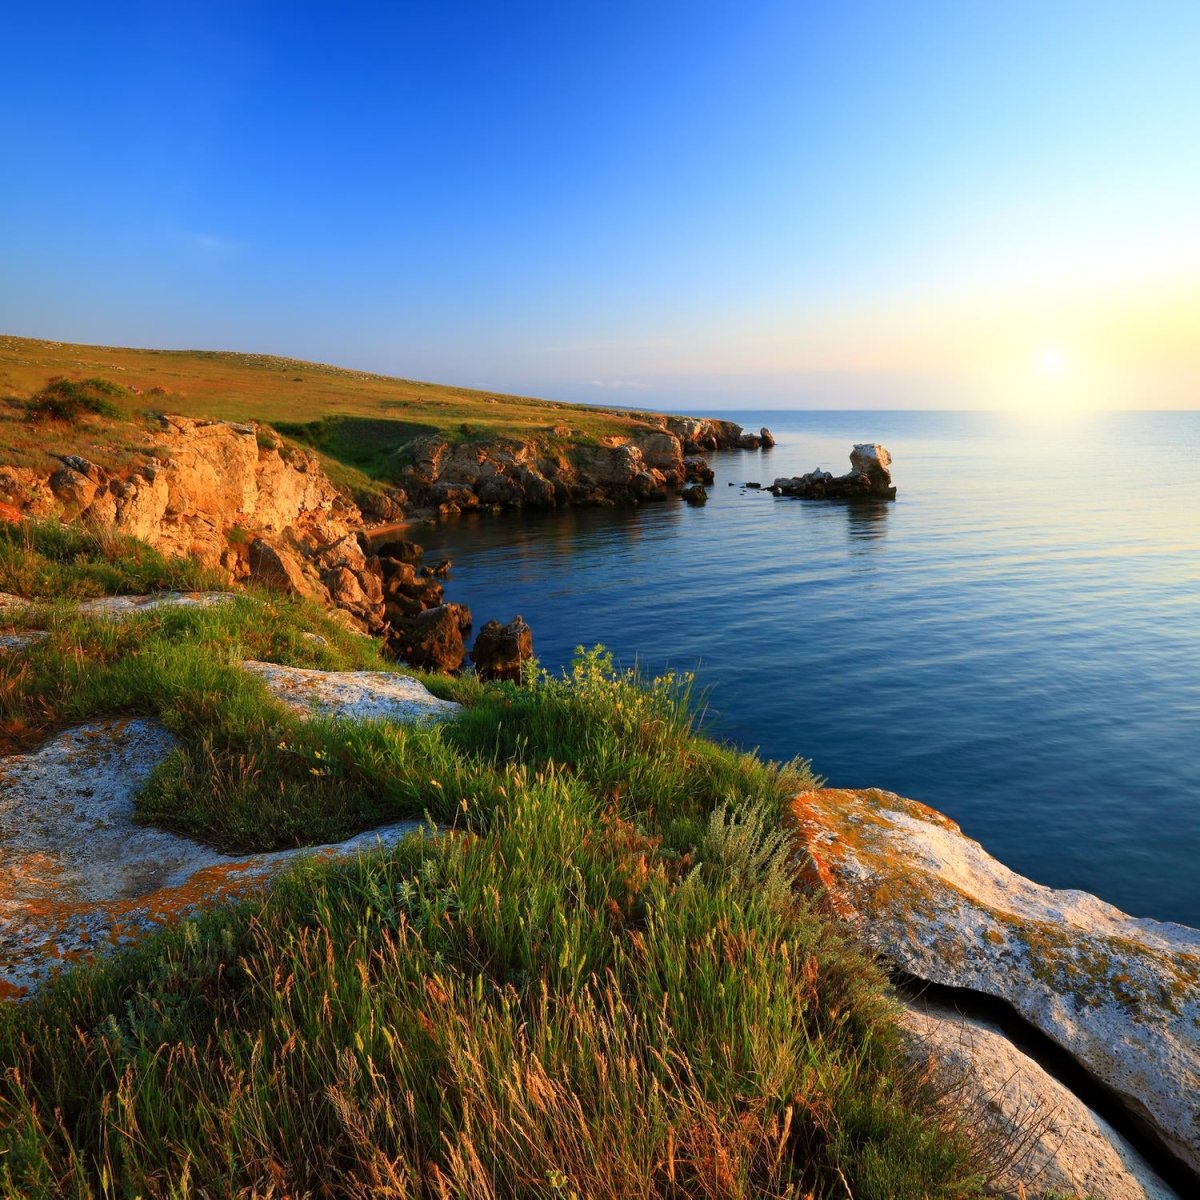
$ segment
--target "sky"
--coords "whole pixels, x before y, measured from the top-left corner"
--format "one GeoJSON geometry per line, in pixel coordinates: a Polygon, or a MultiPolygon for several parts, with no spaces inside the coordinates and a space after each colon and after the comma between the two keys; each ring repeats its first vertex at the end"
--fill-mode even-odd
{"type": "Polygon", "coordinates": [[[1200,4],[1053,0],[900,4],[627,0],[497,3],[118,2],[12,6],[4,20],[5,70],[0,75],[0,332],[86,343],[271,352],[433,381],[610,405],[738,408],[1198,407],[1200,385],[1200,4]]]}

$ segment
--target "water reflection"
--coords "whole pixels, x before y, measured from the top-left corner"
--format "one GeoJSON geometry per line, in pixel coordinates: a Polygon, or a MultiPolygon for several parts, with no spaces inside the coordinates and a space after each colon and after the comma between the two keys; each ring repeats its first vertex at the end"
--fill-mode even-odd
{"type": "Polygon", "coordinates": [[[847,515],[847,533],[852,545],[855,540],[875,540],[883,538],[887,534],[889,516],[892,506],[891,502],[879,500],[864,500],[844,505],[847,515]]]}

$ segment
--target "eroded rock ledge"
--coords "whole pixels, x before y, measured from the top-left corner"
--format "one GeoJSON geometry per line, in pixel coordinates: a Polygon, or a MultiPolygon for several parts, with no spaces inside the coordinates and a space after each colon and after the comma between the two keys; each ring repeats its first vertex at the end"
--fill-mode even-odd
{"type": "Polygon", "coordinates": [[[792,800],[791,815],[810,881],[822,890],[829,906],[889,961],[917,978],[998,997],[1064,1050],[1097,1082],[1111,1091],[1190,1170],[1200,1176],[1200,931],[1176,924],[1135,918],[1083,891],[1049,889],[1020,876],[990,856],[943,814],[889,792],[826,789],[803,793],[792,800]]]}
{"type": "MultiPolygon", "coordinates": [[[[225,855],[188,838],[133,822],[135,796],[176,742],[162,726],[148,719],[120,719],[94,722],[59,734],[33,753],[0,758],[0,934],[0,1001],[29,995],[64,967],[132,942],[206,904],[237,897],[261,885],[303,854],[350,855],[395,842],[421,827],[418,821],[398,821],[337,844],[251,855],[225,855]]],[[[458,712],[458,705],[434,698],[418,681],[388,672],[324,672],[248,661],[245,668],[262,678],[275,697],[299,713],[406,722],[441,719],[458,712]]]]}

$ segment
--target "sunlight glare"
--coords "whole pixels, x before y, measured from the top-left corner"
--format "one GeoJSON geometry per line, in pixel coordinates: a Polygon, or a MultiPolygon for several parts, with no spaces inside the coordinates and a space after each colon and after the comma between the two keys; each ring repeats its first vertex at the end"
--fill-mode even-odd
{"type": "Polygon", "coordinates": [[[1036,356],[1035,362],[1037,373],[1042,379],[1050,379],[1059,378],[1067,374],[1070,368],[1070,361],[1063,349],[1056,345],[1047,345],[1042,347],[1036,356]]]}

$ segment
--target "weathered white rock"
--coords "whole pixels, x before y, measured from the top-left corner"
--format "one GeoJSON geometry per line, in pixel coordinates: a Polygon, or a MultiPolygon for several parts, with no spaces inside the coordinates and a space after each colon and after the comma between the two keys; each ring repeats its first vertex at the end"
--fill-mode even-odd
{"type": "MultiPolygon", "coordinates": [[[[75,602],[80,614],[84,616],[108,617],[118,620],[128,616],[162,607],[211,607],[234,600],[236,593],[223,591],[193,592],[177,592],[172,591],[149,594],[105,596],[85,599],[75,602]]],[[[32,601],[7,593],[0,593],[0,618],[50,601],[32,601]]]]}
{"type": "MultiPolygon", "coordinates": [[[[194,593],[165,592],[149,595],[113,596],[86,599],[76,603],[81,615],[119,620],[128,616],[166,606],[197,607],[210,607],[233,600],[234,592],[198,592],[194,593]]],[[[45,630],[34,629],[0,631],[0,651],[17,652],[49,636],[45,630]]],[[[41,602],[32,602],[9,593],[0,593],[0,623],[41,602]]]]}
{"type": "MultiPolygon", "coordinates": [[[[159,724],[145,720],[106,720],[61,733],[33,753],[0,758],[0,999],[27,995],[66,965],[131,941],[208,903],[242,894],[262,884],[301,854],[346,855],[393,843],[420,827],[417,821],[398,822],[334,845],[245,856],[227,856],[185,837],[133,823],[134,797],[175,742],[159,724]]],[[[432,697],[417,681],[385,673],[310,672],[252,662],[246,667],[263,677],[274,694],[299,711],[360,718],[377,717],[406,721],[445,717],[459,707],[432,697]]]]}
{"type": "Polygon", "coordinates": [[[43,640],[48,636],[47,632],[42,630],[23,630],[21,631],[12,631],[0,632],[0,651],[14,652],[23,650],[35,642],[43,640]]]}
{"type": "Polygon", "coordinates": [[[297,712],[355,719],[388,719],[406,723],[443,718],[461,710],[458,704],[436,698],[417,679],[388,672],[329,672],[248,661],[242,666],[263,679],[274,696],[297,712]]]}
{"type": "Polygon", "coordinates": [[[871,474],[873,470],[888,471],[892,461],[888,450],[879,443],[861,443],[853,446],[850,456],[852,468],[865,474],[871,474]]]}
{"type": "Polygon", "coordinates": [[[1175,1194],[1151,1169],[1132,1145],[1073,1093],[1017,1047],[993,1024],[961,1015],[950,1008],[924,1001],[908,1002],[901,1017],[915,1058],[926,1060],[940,1087],[949,1088],[949,1097],[979,1125],[979,1140],[992,1141],[1010,1161],[991,1185],[1006,1200],[1043,1195],[1098,1196],[1110,1200],[1174,1200],[1175,1194]]]}
{"type": "Polygon", "coordinates": [[[1064,1049],[1159,1134],[1170,1151],[1200,1172],[1200,931],[1176,924],[1133,918],[1085,892],[1049,889],[1022,877],[995,860],[944,815],[888,792],[825,789],[800,794],[791,803],[796,832],[808,852],[807,867],[826,891],[830,904],[888,959],[919,978],[999,996],[1064,1049]]]}

